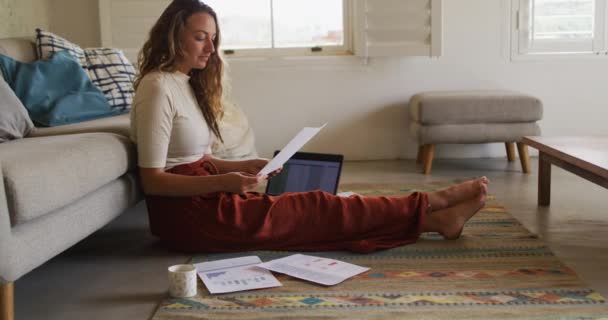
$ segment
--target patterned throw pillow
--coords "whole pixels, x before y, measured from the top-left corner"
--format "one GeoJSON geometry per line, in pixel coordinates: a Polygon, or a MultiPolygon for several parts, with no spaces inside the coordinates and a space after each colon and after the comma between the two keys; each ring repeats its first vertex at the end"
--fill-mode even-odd
{"type": "Polygon", "coordinates": [[[93,83],[103,92],[109,103],[112,109],[119,111],[126,112],[130,109],[134,93],[133,84],[135,76],[135,69],[121,50],[112,48],[82,48],[52,33],[44,31],[40,29],[36,29],[36,46],[39,59],[48,59],[55,53],[64,50],[68,50],[70,54],[76,58],[87,72],[93,83]]]}

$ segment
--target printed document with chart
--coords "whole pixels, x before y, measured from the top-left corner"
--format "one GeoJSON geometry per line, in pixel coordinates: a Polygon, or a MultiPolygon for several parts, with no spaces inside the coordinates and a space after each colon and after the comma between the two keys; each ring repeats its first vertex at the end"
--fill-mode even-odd
{"type": "Polygon", "coordinates": [[[283,273],[294,277],[329,286],[337,284],[349,278],[369,270],[369,268],[359,266],[337,260],[326,258],[299,254],[295,254],[287,257],[273,260],[259,265],[259,266],[275,272],[283,273]]]}
{"type": "Polygon", "coordinates": [[[262,262],[257,256],[248,256],[244,257],[206,262],[195,264],[199,278],[203,281],[210,293],[214,294],[275,287],[283,286],[268,270],[256,266],[262,262]]]}

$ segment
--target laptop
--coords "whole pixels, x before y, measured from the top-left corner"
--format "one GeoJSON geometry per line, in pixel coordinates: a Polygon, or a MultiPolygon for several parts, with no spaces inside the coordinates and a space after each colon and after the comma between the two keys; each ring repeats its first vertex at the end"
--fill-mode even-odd
{"type": "MultiPolygon", "coordinates": [[[[302,152],[296,152],[283,166],[282,172],[267,181],[266,194],[273,195],[279,195],[286,192],[301,192],[317,190],[322,190],[333,194],[337,193],[343,161],[343,155],[302,152]]],[[[275,151],[274,156],[276,156],[279,151],[275,151]]]]}

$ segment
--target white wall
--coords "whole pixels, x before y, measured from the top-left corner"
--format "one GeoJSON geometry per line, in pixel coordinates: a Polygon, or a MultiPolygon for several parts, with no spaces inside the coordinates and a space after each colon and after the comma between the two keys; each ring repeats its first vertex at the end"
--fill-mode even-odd
{"type": "Polygon", "coordinates": [[[0,0],[0,38],[17,37],[35,37],[35,29],[40,28],[60,35],[85,47],[94,47],[100,45],[99,19],[98,8],[98,0],[0,0]]]}
{"type": "MultiPolygon", "coordinates": [[[[245,110],[256,133],[258,150],[264,156],[270,156],[273,150],[280,148],[303,126],[314,126],[329,122],[328,126],[305,148],[310,151],[343,153],[350,159],[373,159],[414,158],[417,146],[408,132],[407,101],[416,92],[428,90],[489,89],[519,90],[540,97],[545,103],[545,115],[541,125],[544,135],[563,135],[608,134],[608,94],[605,77],[608,70],[608,59],[598,60],[578,59],[511,62],[509,53],[508,0],[444,0],[443,56],[438,59],[424,58],[371,59],[367,65],[354,58],[338,58],[307,61],[231,61],[231,73],[234,99],[245,110]]],[[[67,33],[72,32],[68,38],[80,44],[97,45],[92,39],[99,41],[98,20],[91,18],[97,11],[97,0],[48,0],[55,3],[54,12],[70,8],[70,14],[61,15],[62,24],[51,23],[67,33]],[[87,9],[85,20],[77,13],[87,9]]],[[[436,151],[436,157],[504,157],[504,146],[500,144],[439,146],[436,151]]],[[[0,4],[17,3],[17,0],[0,0],[0,4]]]]}
{"type": "MultiPolygon", "coordinates": [[[[408,132],[407,101],[416,92],[428,90],[493,89],[519,90],[540,97],[545,104],[544,117],[540,124],[544,135],[561,135],[608,134],[608,92],[605,78],[608,70],[608,60],[548,60],[521,62],[511,62],[509,51],[508,0],[444,0],[444,13],[443,56],[438,59],[425,58],[373,59],[367,66],[357,63],[335,66],[278,66],[272,63],[232,62],[233,93],[238,103],[248,114],[255,130],[260,154],[267,156],[275,149],[280,147],[303,126],[315,126],[329,121],[329,126],[306,147],[312,151],[344,153],[349,159],[414,158],[418,147],[408,132]]],[[[504,144],[438,146],[436,157],[505,157],[504,144]]]]}
{"type": "Polygon", "coordinates": [[[50,3],[50,31],[78,44],[83,47],[96,47],[100,46],[100,29],[98,5],[98,0],[48,0],[50,3]]]}
{"type": "Polygon", "coordinates": [[[35,37],[35,28],[48,28],[50,19],[49,14],[49,4],[47,0],[0,0],[0,38],[17,37],[35,37]]]}

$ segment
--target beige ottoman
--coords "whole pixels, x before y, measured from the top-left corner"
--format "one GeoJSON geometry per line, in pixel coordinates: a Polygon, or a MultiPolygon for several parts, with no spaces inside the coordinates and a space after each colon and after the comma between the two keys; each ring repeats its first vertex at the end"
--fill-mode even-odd
{"type": "Polygon", "coordinates": [[[419,143],[418,156],[418,162],[423,164],[425,174],[430,174],[436,144],[472,144],[501,142],[506,144],[507,157],[510,162],[515,160],[515,142],[517,144],[523,172],[530,173],[527,147],[519,141],[525,136],[540,135],[540,128],[537,123],[542,117],[543,109],[541,101],[534,97],[520,93],[507,91],[437,91],[420,93],[413,96],[410,102],[410,130],[416,137],[419,143]]]}

